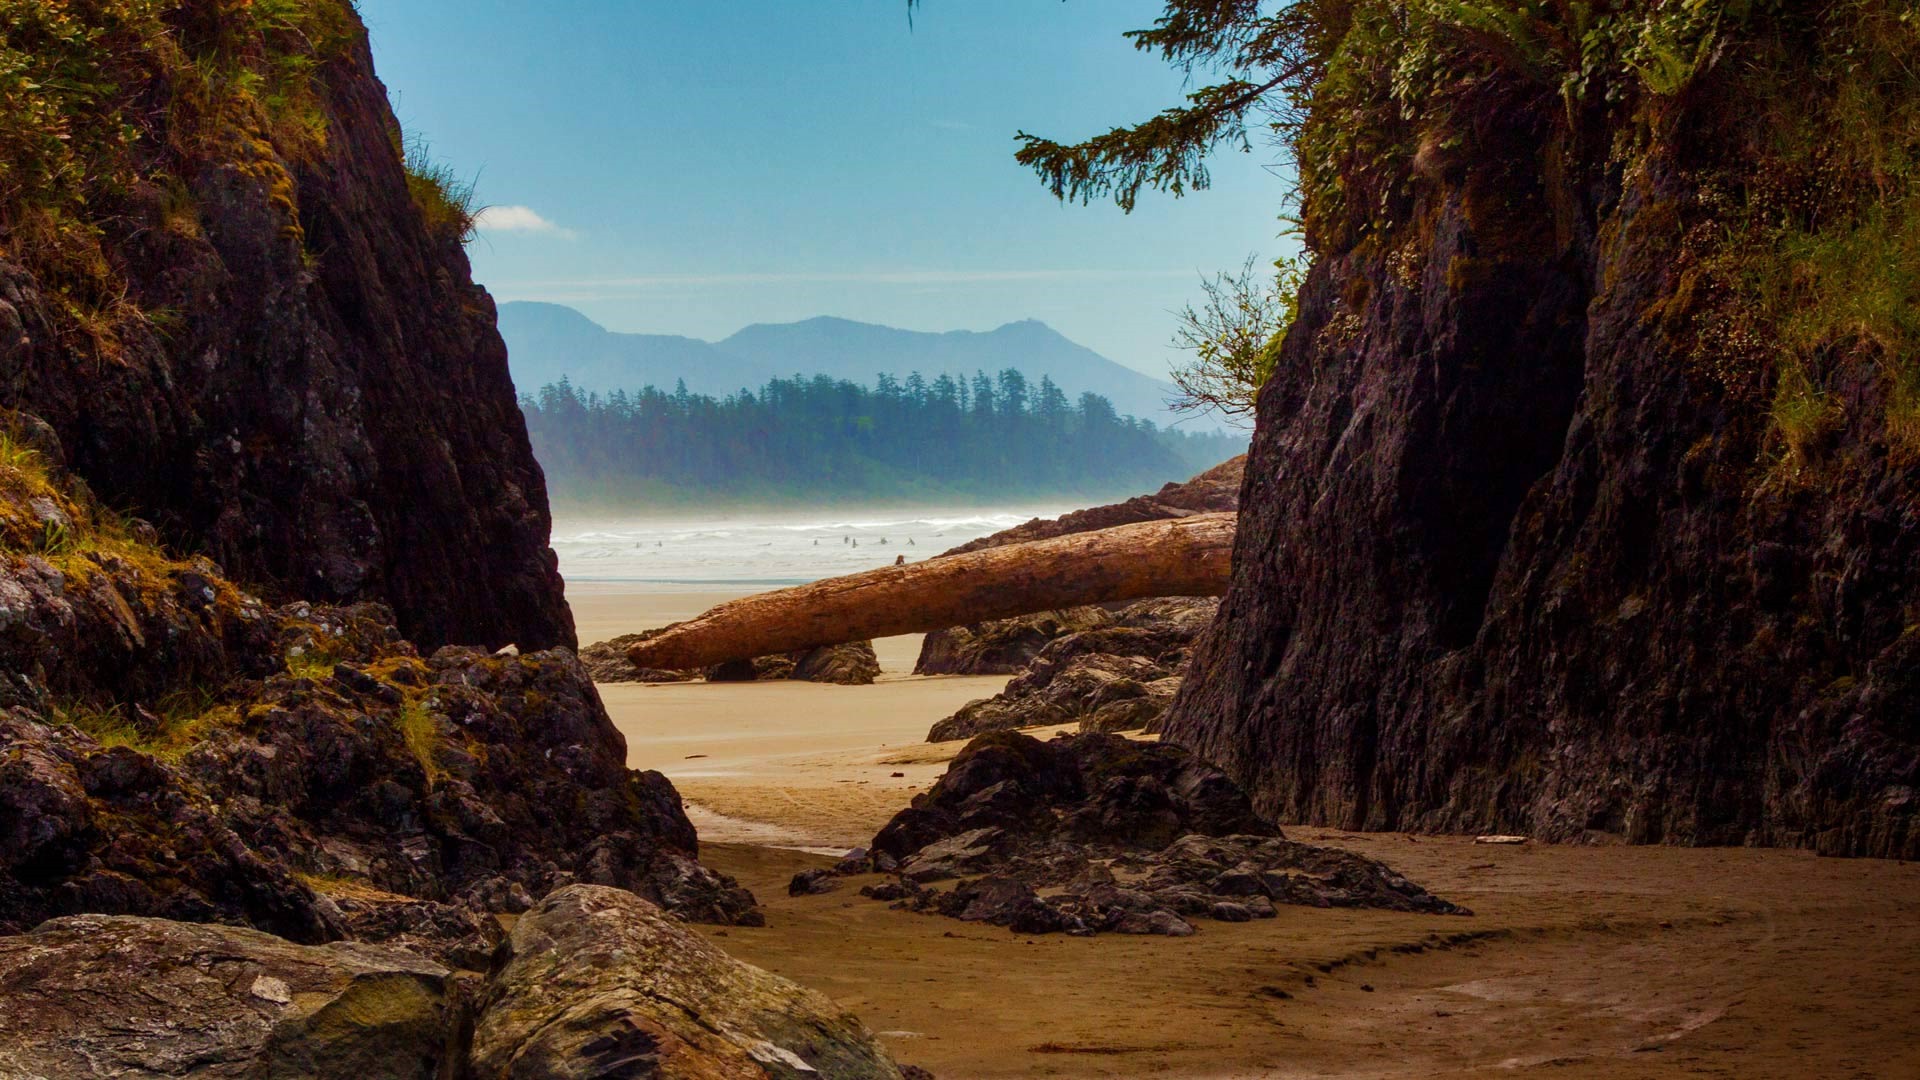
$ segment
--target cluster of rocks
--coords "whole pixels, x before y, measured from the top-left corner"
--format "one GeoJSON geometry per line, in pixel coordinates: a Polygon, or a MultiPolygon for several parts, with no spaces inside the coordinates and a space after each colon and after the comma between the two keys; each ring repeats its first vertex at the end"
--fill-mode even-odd
{"type": "Polygon", "coordinates": [[[1341,850],[1293,842],[1254,812],[1244,792],[1223,773],[1177,747],[1097,733],[1063,736],[1046,743],[1016,732],[996,732],[974,739],[935,786],[894,817],[865,850],[853,853],[834,867],[799,874],[789,888],[795,894],[827,891],[849,876],[881,872],[891,879],[862,887],[862,895],[913,910],[1008,927],[1015,932],[1088,935],[1103,932],[1184,936],[1194,932],[1193,919],[1239,922],[1275,916],[1275,904],[1370,908],[1430,914],[1468,914],[1377,861],[1341,850]]]}
{"type": "MultiPolygon", "coordinates": [[[[697,862],[697,838],[671,785],[657,773],[634,771],[585,671],[569,651],[445,647],[422,657],[379,604],[269,606],[230,583],[214,564],[117,541],[111,551],[0,558],[0,909],[0,1075],[273,1077],[612,1076],[906,1077],[855,1019],[816,994],[731,959],[682,927],[685,920],[758,925],[752,894],[697,862]]],[[[79,504],[54,500],[80,526],[79,504]]]]}
{"type": "Polygon", "coordinates": [[[641,682],[659,683],[684,682],[700,679],[716,682],[795,680],[844,685],[870,685],[880,676],[879,662],[870,641],[860,641],[716,665],[702,670],[677,670],[636,667],[627,656],[627,649],[653,632],[620,636],[584,647],[579,656],[594,681],[602,683],[641,682]]]}
{"type": "Polygon", "coordinates": [[[526,654],[448,647],[422,658],[380,605],[269,607],[234,586],[207,560],[181,561],[121,543],[114,554],[75,555],[69,572],[38,556],[0,560],[0,759],[0,933],[17,933],[62,914],[111,913],[247,925],[308,944],[345,938],[407,942],[445,960],[483,959],[499,939],[493,915],[524,910],[540,895],[579,881],[631,889],[687,917],[730,924],[760,920],[751,894],[697,863],[697,838],[666,778],[626,768],[626,749],[585,672],[565,648],[526,654]]]}
{"type": "Polygon", "coordinates": [[[1032,649],[1021,672],[999,695],[969,703],[931,728],[928,741],[962,740],[989,731],[1078,723],[1082,731],[1155,730],[1180,687],[1194,643],[1211,623],[1219,601],[1211,598],[1166,598],[1139,601],[1110,608],[1090,607],[1005,620],[950,632],[947,647],[955,667],[976,667],[975,658],[1012,658],[1032,649]]]}
{"type": "Polygon", "coordinates": [[[267,1080],[319,1077],[374,1077],[421,1080],[452,1076],[583,1078],[686,1076],[903,1080],[914,1073],[899,1068],[858,1020],[819,994],[728,957],[652,904],[623,890],[577,884],[558,890],[520,917],[485,975],[463,972],[404,949],[351,942],[301,946],[255,930],[136,917],[88,915],[51,920],[27,934],[0,939],[0,1031],[34,1034],[0,1041],[0,1076],[181,1076],[267,1080]]]}

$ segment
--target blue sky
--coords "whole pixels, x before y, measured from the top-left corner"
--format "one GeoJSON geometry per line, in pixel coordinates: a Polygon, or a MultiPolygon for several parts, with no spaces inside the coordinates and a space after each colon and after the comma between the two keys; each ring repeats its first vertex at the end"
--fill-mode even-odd
{"type": "Polygon", "coordinates": [[[380,71],[406,128],[429,143],[434,155],[477,180],[481,200],[494,208],[471,252],[477,276],[500,298],[566,302],[615,330],[720,338],[747,324],[832,315],[923,330],[981,329],[1033,317],[1127,365],[1164,373],[1175,310],[1197,296],[1199,276],[1288,251],[1276,217],[1283,189],[1269,147],[1217,155],[1213,189],[1180,199],[1146,195],[1130,217],[1109,204],[1061,206],[1012,157],[1015,130],[1075,138],[1143,117],[1179,98],[1183,76],[1127,44],[1120,32],[1152,23],[1160,4],[1138,0],[927,0],[909,25],[903,0],[565,0],[361,0],[380,71]]]}

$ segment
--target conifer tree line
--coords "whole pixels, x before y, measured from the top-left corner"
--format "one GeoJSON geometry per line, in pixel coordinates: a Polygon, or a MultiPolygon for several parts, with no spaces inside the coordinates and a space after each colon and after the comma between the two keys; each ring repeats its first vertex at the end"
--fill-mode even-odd
{"type": "Polygon", "coordinates": [[[565,379],[520,399],[536,454],[558,498],[583,501],[679,495],[789,500],[828,495],[876,498],[1137,493],[1193,474],[1244,451],[1245,436],[1158,428],[1153,422],[1119,415],[1107,398],[1087,392],[1072,400],[1047,377],[1034,384],[1010,367],[993,377],[981,372],[970,378],[880,375],[871,387],[822,375],[773,380],[756,392],[744,390],[722,398],[648,387],[636,392],[582,393],[565,379]]]}

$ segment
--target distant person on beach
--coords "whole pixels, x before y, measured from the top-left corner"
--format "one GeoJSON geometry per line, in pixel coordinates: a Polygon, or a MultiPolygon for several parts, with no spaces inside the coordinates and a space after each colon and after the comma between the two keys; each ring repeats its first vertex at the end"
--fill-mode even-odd
{"type": "Polygon", "coordinates": [[[901,555],[896,558],[895,566],[903,566],[907,563],[904,555],[901,555]]]}

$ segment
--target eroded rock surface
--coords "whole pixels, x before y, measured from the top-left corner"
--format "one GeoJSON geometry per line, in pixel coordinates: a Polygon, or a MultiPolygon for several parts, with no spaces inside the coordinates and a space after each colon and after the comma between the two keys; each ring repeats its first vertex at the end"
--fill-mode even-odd
{"type": "Polygon", "coordinates": [[[1292,842],[1255,813],[1245,793],[1223,773],[1179,748],[1096,733],[1060,737],[1047,744],[1016,732],[997,732],[973,740],[938,782],[878,833],[866,854],[837,865],[835,873],[888,872],[894,880],[862,888],[862,894],[917,910],[1008,927],[1016,932],[1191,934],[1194,920],[1240,921],[1274,916],[1274,904],[1359,907],[1437,914],[1465,913],[1376,861],[1347,852],[1292,842]]]}
{"type": "Polygon", "coordinates": [[[95,1077],[154,1078],[190,1076],[212,1080],[301,1080],[305,1078],[385,1078],[426,1080],[458,1074],[471,1004],[467,986],[447,968],[404,950],[354,943],[302,946],[250,929],[138,918],[90,915],[53,920],[27,934],[0,938],[0,1076],[62,1078],[95,1077]]]}
{"type": "Polygon", "coordinates": [[[471,1060],[475,1075],[543,1078],[672,1076],[788,1080],[827,1078],[898,1080],[903,1074],[859,1021],[819,994],[729,957],[640,898],[617,889],[577,885],[556,892],[518,920],[477,1019],[471,1060]]]}

